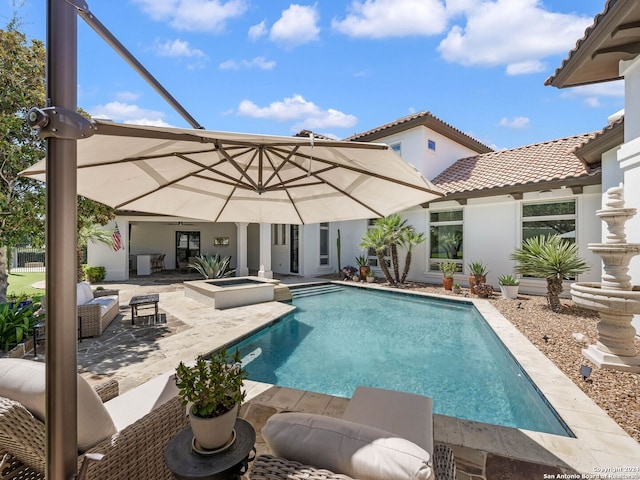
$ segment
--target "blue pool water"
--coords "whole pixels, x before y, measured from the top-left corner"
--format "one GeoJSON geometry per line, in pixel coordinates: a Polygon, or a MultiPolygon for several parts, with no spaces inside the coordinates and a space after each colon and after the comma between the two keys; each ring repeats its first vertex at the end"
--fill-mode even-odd
{"type": "Polygon", "coordinates": [[[287,387],[350,398],[358,384],[423,394],[434,398],[434,413],[494,424],[568,436],[570,432],[474,307],[470,304],[433,299],[398,293],[376,292],[348,286],[337,292],[294,299],[297,310],[280,321],[231,347],[239,349],[250,379],[287,387]]]}

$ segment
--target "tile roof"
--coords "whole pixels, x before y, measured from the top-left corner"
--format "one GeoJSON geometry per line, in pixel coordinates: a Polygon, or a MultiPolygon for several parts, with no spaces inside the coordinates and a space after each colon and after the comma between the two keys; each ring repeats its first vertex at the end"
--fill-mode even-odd
{"type": "Polygon", "coordinates": [[[423,111],[406,116],[364,132],[355,134],[344,139],[348,141],[374,141],[377,139],[418,126],[426,126],[439,133],[471,149],[480,153],[485,153],[493,150],[467,134],[434,116],[428,111],[423,111]]]}
{"type": "MultiPolygon", "coordinates": [[[[432,180],[433,184],[445,192],[444,200],[453,194],[458,198],[505,193],[547,188],[549,183],[558,182],[574,182],[578,179],[585,179],[593,175],[572,151],[589,139],[594,137],[595,132],[520,147],[512,149],[492,152],[458,160],[432,180]]],[[[594,181],[586,181],[582,184],[590,184],[594,181]]]]}
{"type": "Polygon", "coordinates": [[[624,114],[609,123],[608,125],[594,135],[593,137],[589,138],[571,150],[579,158],[587,164],[589,168],[596,167],[601,164],[601,158],[603,153],[624,143],[624,114]]]}
{"type": "Polygon", "coordinates": [[[567,57],[550,77],[546,79],[545,84],[561,88],[576,86],[615,80],[621,78],[619,68],[619,61],[634,59],[640,52],[640,33],[637,26],[640,21],[640,2],[636,0],[607,0],[603,11],[595,16],[593,24],[586,29],[583,37],[577,40],[575,47],[569,52],[567,57]]]}

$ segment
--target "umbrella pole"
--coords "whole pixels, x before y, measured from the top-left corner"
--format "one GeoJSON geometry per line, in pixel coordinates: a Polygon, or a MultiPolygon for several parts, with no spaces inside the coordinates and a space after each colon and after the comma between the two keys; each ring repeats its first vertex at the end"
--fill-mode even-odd
{"type": "MultiPolygon", "coordinates": [[[[52,480],[65,480],[75,478],[77,467],[77,332],[76,283],[77,186],[76,179],[77,146],[75,139],[52,137],[47,138],[46,201],[46,310],[47,314],[46,357],[46,478],[52,480]]],[[[75,9],[63,0],[47,0],[47,92],[48,106],[61,107],[73,112],[77,110],[77,20],[75,9]]]]}

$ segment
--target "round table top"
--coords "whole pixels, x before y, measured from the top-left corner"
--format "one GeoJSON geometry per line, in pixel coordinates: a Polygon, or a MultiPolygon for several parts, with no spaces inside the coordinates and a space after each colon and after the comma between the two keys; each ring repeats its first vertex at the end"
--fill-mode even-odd
{"type": "Polygon", "coordinates": [[[236,437],[230,447],[223,451],[213,454],[200,454],[195,452],[192,447],[193,434],[189,426],[180,432],[170,440],[165,450],[165,462],[167,466],[177,477],[193,479],[205,479],[226,471],[238,465],[249,455],[255,444],[256,434],[251,424],[242,419],[238,418],[235,424],[236,437]]]}

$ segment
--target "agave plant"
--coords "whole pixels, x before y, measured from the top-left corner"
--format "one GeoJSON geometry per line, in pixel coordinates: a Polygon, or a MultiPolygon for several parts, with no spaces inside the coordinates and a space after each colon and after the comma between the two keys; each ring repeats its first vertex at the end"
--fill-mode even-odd
{"type": "Polygon", "coordinates": [[[229,277],[235,273],[235,269],[230,269],[229,265],[231,257],[227,256],[223,257],[217,254],[212,255],[202,255],[196,258],[194,263],[189,264],[189,266],[199,272],[204,278],[209,279],[225,278],[229,277]]]}
{"type": "Polygon", "coordinates": [[[590,270],[590,265],[582,258],[578,256],[578,245],[568,241],[558,235],[533,237],[524,241],[521,248],[517,248],[511,256],[511,259],[517,261],[518,265],[514,268],[515,272],[524,275],[545,278],[547,282],[547,297],[550,308],[555,312],[560,311],[561,307],[559,296],[563,290],[562,280],[590,270]]]}

